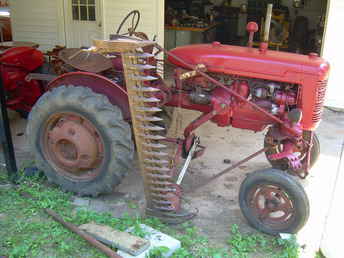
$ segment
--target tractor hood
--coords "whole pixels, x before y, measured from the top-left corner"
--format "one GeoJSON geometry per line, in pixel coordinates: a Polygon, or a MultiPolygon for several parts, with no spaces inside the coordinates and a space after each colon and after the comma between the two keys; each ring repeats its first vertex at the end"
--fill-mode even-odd
{"type": "MultiPolygon", "coordinates": [[[[223,45],[218,42],[214,42],[211,44],[201,44],[178,47],[169,52],[187,62],[194,65],[199,64],[204,64],[207,68],[209,72],[232,74],[241,76],[283,81],[293,83],[301,83],[305,75],[317,76],[318,80],[323,80],[327,79],[329,68],[329,64],[323,59],[312,53],[309,55],[302,55],[284,52],[274,51],[270,50],[262,51],[256,48],[252,48],[228,45],[223,45]]],[[[168,60],[174,65],[186,68],[182,63],[172,56],[168,56],[168,60]]]]}

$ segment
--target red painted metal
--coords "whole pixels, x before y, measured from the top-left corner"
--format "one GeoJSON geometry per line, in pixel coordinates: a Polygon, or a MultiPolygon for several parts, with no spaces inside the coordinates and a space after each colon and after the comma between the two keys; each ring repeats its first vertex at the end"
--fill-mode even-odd
{"type": "Polygon", "coordinates": [[[204,114],[199,117],[192,122],[185,128],[184,133],[184,137],[187,139],[188,136],[196,129],[208,121],[212,118],[217,114],[217,111],[214,110],[214,111],[204,114]]]}
{"type": "Polygon", "coordinates": [[[290,167],[294,169],[294,170],[298,170],[302,168],[302,164],[301,161],[298,156],[295,155],[294,152],[297,151],[293,142],[286,140],[283,144],[283,148],[282,152],[277,153],[269,155],[269,159],[274,160],[278,160],[286,158],[288,160],[290,167]]]}
{"type": "Polygon", "coordinates": [[[215,122],[219,127],[229,126],[231,122],[231,118],[233,110],[232,109],[232,99],[229,93],[222,88],[217,87],[212,91],[211,102],[211,103],[213,107],[213,112],[216,112],[216,116],[212,117],[211,121],[215,122]]]}
{"type": "Polygon", "coordinates": [[[292,131],[294,130],[292,129],[287,127],[284,123],[284,121],[275,116],[271,114],[266,110],[265,110],[254,103],[250,101],[249,101],[231,89],[225,86],[224,84],[205,73],[195,68],[197,66],[188,63],[186,62],[181,58],[170,52],[166,51],[165,52],[169,55],[167,56],[171,56],[176,60],[182,64],[189,69],[193,69],[192,70],[196,69],[197,73],[205,78],[217,86],[222,88],[232,95],[263,113],[269,117],[274,121],[277,123],[281,124],[283,126],[292,133],[297,133],[292,131]]]}
{"type": "MultiPolygon", "coordinates": [[[[232,123],[231,125],[236,128],[246,129],[248,130],[252,130],[256,132],[258,131],[262,131],[264,129],[269,125],[273,124],[275,121],[265,114],[261,112],[257,112],[257,110],[252,106],[246,103],[242,105],[237,107],[233,113],[232,119],[232,123]]],[[[263,106],[266,102],[259,102],[255,104],[258,104],[259,106],[263,106]]],[[[270,103],[266,103],[270,105],[272,104],[270,103]]]]}
{"type": "Polygon", "coordinates": [[[288,192],[283,189],[280,185],[276,185],[272,184],[263,183],[259,184],[250,191],[248,195],[248,200],[251,205],[252,210],[255,217],[263,224],[268,225],[272,228],[277,228],[283,225],[289,225],[293,223],[296,215],[296,209],[292,199],[289,196],[288,192]]]}
{"type": "Polygon", "coordinates": [[[5,52],[1,54],[0,61],[3,65],[7,65],[10,66],[24,69],[28,71],[32,71],[38,68],[43,64],[44,60],[42,52],[39,51],[34,48],[28,47],[15,47],[17,48],[12,48],[5,51],[5,52]]]}
{"type": "Polygon", "coordinates": [[[7,99],[6,103],[8,107],[14,110],[29,112],[34,104],[43,93],[43,90],[39,82],[35,80],[27,81],[26,76],[32,71],[40,67],[44,63],[43,55],[41,52],[33,48],[27,47],[20,47],[9,49],[0,55],[0,66],[1,74],[5,90],[7,93],[7,99]]]}
{"type": "Polygon", "coordinates": [[[250,22],[248,23],[246,28],[249,33],[249,36],[248,47],[252,48],[253,46],[254,33],[257,32],[259,28],[257,23],[255,22],[250,22]]]}
{"type": "Polygon", "coordinates": [[[169,61],[178,66],[187,69],[192,69],[197,64],[204,64],[209,72],[247,77],[268,80],[291,83],[301,85],[301,93],[297,105],[305,114],[301,123],[304,130],[314,130],[320,122],[314,114],[323,103],[318,104],[317,99],[322,95],[324,91],[319,89],[327,79],[329,72],[329,64],[323,59],[318,57],[295,54],[268,50],[264,53],[258,49],[244,47],[224,45],[200,44],[180,47],[173,49],[168,57],[169,61]]]}

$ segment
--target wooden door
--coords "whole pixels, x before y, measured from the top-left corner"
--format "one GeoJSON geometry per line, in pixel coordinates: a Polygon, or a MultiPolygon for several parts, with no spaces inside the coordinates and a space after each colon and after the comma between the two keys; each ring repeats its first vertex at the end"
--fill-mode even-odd
{"type": "Polygon", "coordinates": [[[92,44],[92,39],[98,39],[102,38],[102,23],[101,0],[65,0],[65,21],[66,37],[67,47],[90,47],[92,44]]]}

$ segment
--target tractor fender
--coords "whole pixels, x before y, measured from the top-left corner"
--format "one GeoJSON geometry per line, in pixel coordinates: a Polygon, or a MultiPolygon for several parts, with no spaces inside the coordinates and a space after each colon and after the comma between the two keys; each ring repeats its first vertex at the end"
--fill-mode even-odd
{"type": "Polygon", "coordinates": [[[117,106],[121,109],[124,120],[128,121],[131,120],[127,91],[121,86],[112,81],[105,77],[98,74],[86,72],[69,72],[71,73],[66,73],[58,77],[53,80],[48,84],[47,89],[48,90],[64,85],[84,86],[89,88],[96,93],[105,95],[113,105],[117,106]]]}

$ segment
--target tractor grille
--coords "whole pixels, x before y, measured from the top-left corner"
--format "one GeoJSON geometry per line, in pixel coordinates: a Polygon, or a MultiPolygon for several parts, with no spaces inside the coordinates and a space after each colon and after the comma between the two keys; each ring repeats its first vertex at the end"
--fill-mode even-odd
{"type": "Polygon", "coordinates": [[[327,84],[327,80],[323,80],[325,81],[318,81],[317,84],[317,89],[316,96],[313,113],[312,120],[315,123],[319,122],[322,114],[323,106],[325,98],[327,84]]]}

